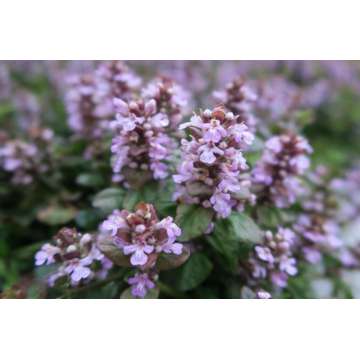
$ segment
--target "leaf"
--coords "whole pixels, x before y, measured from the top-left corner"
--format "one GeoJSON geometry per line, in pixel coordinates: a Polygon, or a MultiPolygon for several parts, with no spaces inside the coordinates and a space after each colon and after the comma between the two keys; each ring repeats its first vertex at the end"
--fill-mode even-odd
{"type": "Polygon", "coordinates": [[[191,290],[195,288],[205,281],[210,274],[213,268],[213,266],[210,260],[203,254],[198,252],[193,254],[185,264],[180,268],[176,270],[175,287],[181,291],[187,291],[191,290]]]}
{"type": "MultiPolygon", "coordinates": [[[[159,296],[159,289],[155,287],[155,288],[149,290],[144,299],[157,299],[159,296]]],[[[131,288],[126,288],[128,289],[124,290],[120,296],[121,299],[140,299],[135,297],[131,294],[131,288]]]]}
{"type": "Polygon", "coordinates": [[[279,209],[274,207],[270,207],[262,206],[257,209],[257,215],[259,219],[259,221],[264,227],[269,228],[276,228],[280,223],[281,225],[281,214],[279,209]]]}
{"type": "Polygon", "coordinates": [[[83,173],[85,174],[80,174],[76,179],[77,184],[87,187],[98,187],[104,184],[104,179],[102,175],[98,174],[88,173],[83,173]]]}
{"type": "Polygon", "coordinates": [[[243,213],[233,213],[228,219],[230,223],[231,227],[231,235],[238,238],[243,241],[252,243],[253,244],[261,242],[263,234],[261,230],[257,225],[250,217],[243,213]]]}
{"type": "Polygon", "coordinates": [[[125,256],[122,250],[117,247],[113,242],[112,238],[108,236],[104,235],[100,235],[98,239],[97,245],[101,252],[106,256],[115,264],[119,266],[126,267],[130,267],[132,266],[129,259],[129,256],[125,256]]]}
{"type": "Polygon", "coordinates": [[[135,205],[139,203],[142,199],[141,193],[140,192],[132,191],[128,191],[124,198],[123,204],[123,208],[129,211],[130,211],[134,210],[135,205]]]}
{"type": "Polygon", "coordinates": [[[88,230],[92,228],[93,229],[95,229],[98,225],[100,218],[99,220],[99,215],[97,211],[93,209],[88,209],[90,210],[83,210],[79,211],[75,219],[77,226],[88,230]]]}
{"type": "Polygon", "coordinates": [[[200,206],[196,205],[188,205],[182,204],[178,206],[176,215],[175,222],[182,230],[182,234],[179,240],[185,242],[197,237],[203,235],[207,229],[213,218],[213,214],[212,210],[204,208],[200,206]]]}
{"type": "Polygon", "coordinates": [[[92,202],[92,205],[97,208],[101,209],[103,212],[108,213],[115,209],[121,208],[124,196],[124,190],[119,188],[108,188],[104,190],[103,190],[97,194],[95,196],[92,202]]]}
{"type": "Polygon", "coordinates": [[[171,270],[180,266],[188,260],[190,255],[190,250],[185,246],[184,245],[182,254],[178,255],[172,254],[161,254],[158,259],[156,264],[156,268],[161,271],[171,270]]]}
{"type": "Polygon", "coordinates": [[[234,213],[229,218],[220,220],[216,222],[214,230],[211,235],[207,236],[207,240],[210,244],[221,256],[220,261],[231,271],[235,271],[240,258],[246,257],[252,245],[261,241],[262,237],[262,232],[250,217],[242,213],[234,213]]]}
{"type": "Polygon", "coordinates": [[[60,225],[68,223],[70,221],[75,218],[77,212],[75,208],[69,207],[64,207],[51,205],[46,208],[41,209],[37,214],[37,219],[40,221],[49,225],[60,225]]]}

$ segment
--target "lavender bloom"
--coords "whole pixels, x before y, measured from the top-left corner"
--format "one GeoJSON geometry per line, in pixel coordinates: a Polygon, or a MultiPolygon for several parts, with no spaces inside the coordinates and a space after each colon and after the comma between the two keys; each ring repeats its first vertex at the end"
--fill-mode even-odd
{"type": "Polygon", "coordinates": [[[139,90],[141,83],[141,79],[134,73],[121,61],[105,61],[100,64],[96,71],[95,81],[96,83],[96,93],[99,100],[99,104],[97,110],[100,116],[112,121],[115,116],[115,107],[113,101],[114,98],[119,98],[127,101],[133,99],[135,92],[139,90]]]}
{"type": "Polygon", "coordinates": [[[104,279],[107,275],[108,271],[112,266],[111,261],[104,256],[99,250],[96,245],[96,239],[91,234],[80,234],[75,229],[63,228],[54,236],[54,245],[50,244],[45,244],[35,255],[35,266],[54,264],[60,264],[55,273],[51,274],[48,279],[48,285],[51,287],[55,285],[56,281],[62,278],[67,278],[71,286],[77,286],[88,282],[95,278],[104,279]]]}
{"type": "Polygon", "coordinates": [[[155,284],[148,273],[137,273],[136,275],[128,279],[128,282],[131,286],[131,292],[134,297],[143,298],[144,298],[149,290],[154,288],[155,284]]]}
{"type": "Polygon", "coordinates": [[[41,249],[36,253],[35,258],[35,265],[38,266],[45,265],[49,265],[55,263],[55,256],[60,253],[60,249],[57,247],[50,244],[44,244],[41,249]]]}
{"type": "Polygon", "coordinates": [[[321,261],[323,253],[333,252],[339,250],[343,244],[339,237],[340,229],[338,222],[336,218],[334,199],[328,183],[329,175],[326,167],[322,166],[316,168],[314,172],[309,173],[307,177],[313,189],[307,193],[302,200],[302,212],[293,226],[294,231],[298,234],[298,245],[297,243],[298,252],[309,262],[314,264],[321,261]]]}
{"type": "Polygon", "coordinates": [[[48,148],[53,136],[51,129],[31,128],[28,129],[29,141],[25,141],[18,139],[11,140],[5,133],[0,134],[0,169],[10,174],[11,174],[11,183],[19,185],[17,184],[27,185],[33,182],[35,176],[39,174],[44,173],[49,170],[48,155],[48,148]]]}
{"type": "Polygon", "coordinates": [[[265,233],[263,244],[255,246],[253,253],[250,257],[249,264],[251,271],[249,282],[250,284],[255,285],[264,280],[268,280],[277,287],[282,288],[286,287],[288,278],[297,274],[296,260],[293,256],[293,249],[296,239],[295,233],[289,229],[285,228],[279,228],[275,236],[270,230],[265,233]]]}
{"type": "Polygon", "coordinates": [[[360,184],[360,166],[357,165],[347,171],[344,177],[332,180],[330,186],[334,193],[336,197],[339,207],[338,211],[336,215],[339,222],[350,222],[356,219],[360,216],[360,196],[359,192],[360,184]]]}
{"type": "Polygon", "coordinates": [[[143,179],[145,182],[148,178],[163,179],[168,176],[167,162],[169,159],[174,144],[172,140],[165,132],[169,125],[169,118],[163,113],[158,111],[155,99],[144,102],[141,100],[127,103],[120,99],[115,99],[114,102],[117,112],[115,120],[111,122],[111,127],[115,135],[114,136],[111,148],[113,155],[113,170],[118,180],[130,178],[130,172],[136,172],[139,181],[139,171],[144,173],[143,179]]]}
{"type": "Polygon", "coordinates": [[[266,143],[262,157],[256,165],[252,173],[252,179],[257,189],[259,200],[272,202],[277,206],[283,208],[288,207],[294,203],[303,190],[302,189],[298,176],[303,175],[305,171],[309,166],[310,162],[308,156],[313,150],[305,139],[295,134],[288,133],[270,138],[266,143]]]}
{"type": "Polygon", "coordinates": [[[69,126],[76,134],[86,138],[95,139],[101,137],[107,127],[107,122],[102,117],[101,111],[99,111],[99,105],[100,99],[97,93],[96,83],[94,77],[88,73],[83,75],[73,76],[69,79],[69,88],[66,94],[65,102],[68,114],[68,122],[69,126]]]}
{"type": "Polygon", "coordinates": [[[253,114],[254,106],[257,99],[257,95],[245,82],[242,78],[238,78],[233,81],[227,84],[225,90],[221,91],[217,91],[213,92],[213,96],[215,100],[219,103],[223,104],[227,110],[233,113],[238,116],[238,122],[246,124],[251,132],[255,132],[257,120],[253,114]]]}
{"type": "Polygon", "coordinates": [[[156,102],[157,108],[160,113],[166,114],[170,122],[170,127],[174,130],[177,128],[182,119],[183,115],[187,113],[187,108],[189,95],[183,88],[167,77],[159,77],[148,84],[142,91],[142,95],[145,101],[148,101],[154,99],[156,102]]]}
{"type": "Polygon", "coordinates": [[[208,208],[212,207],[219,217],[228,217],[232,210],[242,211],[245,201],[254,202],[254,196],[249,193],[250,182],[246,173],[248,166],[242,152],[251,144],[254,138],[246,125],[238,122],[238,117],[230,112],[226,112],[221,106],[212,110],[205,110],[200,116],[194,115],[189,122],[180,125],[180,129],[189,129],[190,135],[190,140],[182,139],[182,161],[178,169],[178,173],[172,177],[177,185],[174,198],[185,203],[196,203],[208,208]]]}
{"type": "Polygon", "coordinates": [[[181,229],[174,223],[172,218],[168,217],[160,221],[157,216],[155,209],[151,204],[140,203],[133,213],[123,210],[122,211],[116,210],[105,220],[101,226],[101,231],[106,234],[112,237],[114,244],[120,248],[127,257],[128,255],[132,266],[142,269],[142,270],[152,268],[155,264],[159,255],[163,253],[180,255],[183,249],[183,245],[176,242],[176,238],[181,235],[181,229]]]}
{"type": "Polygon", "coordinates": [[[256,104],[257,111],[262,119],[268,119],[272,121],[278,121],[292,114],[297,109],[301,108],[302,100],[302,94],[300,89],[294,84],[290,82],[283,77],[278,76],[278,77],[269,78],[264,81],[258,81],[256,85],[258,97],[258,100],[256,104]]]}

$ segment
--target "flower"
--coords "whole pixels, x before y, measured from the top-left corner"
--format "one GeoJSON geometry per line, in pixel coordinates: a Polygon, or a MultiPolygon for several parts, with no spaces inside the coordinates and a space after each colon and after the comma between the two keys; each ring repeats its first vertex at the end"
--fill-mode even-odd
{"type": "Polygon", "coordinates": [[[288,228],[283,228],[279,227],[275,235],[270,231],[266,231],[263,239],[263,243],[255,246],[254,250],[249,259],[250,273],[249,283],[257,284],[262,280],[268,280],[277,287],[284,288],[287,284],[288,277],[293,276],[297,274],[297,264],[293,254],[294,254],[293,249],[296,238],[295,232],[288,228]]]}
{"type": "Polygon", "coordinates": [[[146,269],[153,268],[158,258],[161,253],[180,255],[183,249],[183,245],[175,241],[181,234],[180,228],[175,224],[170,216],[160,221],[157,216],[154,206],[150,204],[139,203],[133,213],[125,210],[115,210],[101,226],[101,231],[111,237],[115,245],[122,250],[124,255],[129,256],[130,262],[132,266],[142,269],[146,269]]]}
{"type": "Polygon", "coordinates": [[[35,264],[36,266],[45,265],[49,265],[55,263],[55,256],[60,253],[60,249],[57,247],[50,244],[44,244],[41,249],[41,250],[36,253],[35,258],[35,264]]]}
{"type": "Polygon", "coordinates": [[[334,253],[341,249],[343,245],[339,235],[340,233],[340,226],[334,206],[334,200],[331,188],[329,185],[329,173],[326,167],[317,167],[314,171],[309,173],[307,176],[309,187],[301,201],[302,211],[298,216],[293,227],[298,236],[297,250],[303,258],[310,263],[317,263],[321,260],[324,253],[334,253]]]}
{"type": "Polygon", "coordinates": [[[161,114],[166,114],[166,118],[170,123],[165,125],[170,125],[171,129],[176,130],[182,119],[183,115],[187,113],[187,108],[189,96],[187,92],[183,88],[168,77],[163,76],[155,79],[148,84],[142,91],[142,95],[145,101],[155,99],[157,108],[161,114]]]}
{"type": "Polygon", "coordinates": [[[48,285],[51,287],[55,285],[57,280],[63,278],[67,278],[71,286],[77,286],[88,282],[95,278],[104,279],[107,275],[108,271],[112,266],[112,262],[103,255],[97,247],[95,237],[89,234],[82,235],[74,229],[66,228],[62,228],[54,237],[54,244],[45,244],[35,255],[35,266],[54,264],[59,264],[57,270],[48,277],[48,285]]]}
{"type": "Polygon", "coordinates": [[[310,162],[307,155],[311,153],[312,149],[308,143],[303,137],[290,133],[272,137],[266,142],[264,151],[261,158],[252,171],[252,180],[257,189],[257,193],[259,201],[263,201],[270,202],[281,208],[285,208],[294,203],[303,190],[298,177],[304,174],[305,170],[309,167],[310,162]]]}
{"type": "Polygon", "coordinates": [[[135,97],[135,93],[139,90],[142,80],[122,62],[114,60],[115,61],[102,61],[96,70],[95,80],[96,84],[96,94],[99,99],[98,112],[102,117],[110,121],[115,117],[115,107],[113,101],[114,98],[119,98],[125,100],[130,100],[135,97]]]}
{"type": "Polygon", "coordinates": [[[150,177],[157,180],[166,178],[168,176],[167,161],[169,160],[174,144],[172,140],[166,133],[169,121],[166,115],[158,111],[155,99],[144,102],[143,100],[127,102],[120,99],[115,99],[114,103],[116,111],[116,119],[111,122],[110,126],[114,134],[111,149],[113,156],[113,171],[115,175],[121,175],[120,180],[127,179],[126,184],[132,186],[128,181],[131,177],[131,172],[136,172],[136,179],[145,181],[150,177]],[[146,174],[140,179],[139,172],[146,174]]]}
{"type": "Polygon", "coordinates": [[[180,130],[188,129],[190,133],[190,140],[182,139],[182,158],[176,174],[172,177],[177,185],[174,195],[174,199],[187,203],[197,203],[207,208],[212,207],[217,215],[224,218],[228,217],[233,209],[241,211],[246,201],[254,202],[254,196],[249,193],[250,184],[247,172],[248,166],[242,152],[251,144],[254,138],[244,123],[239,123],[239,117],[230,112],[226,112],[223,107],[218,107],[212,110],[206,110],[199,115],[194,115],[189,122],[179,125],[180,130]]]}
{"type": "Polygon", "coordinates": [[[150,275],[146,273],[138,273],[134,276],[129,278],[128,282],[131,286],[131,292],[134,297],[144,298],[149,290],[153,289],[155,286],[155,284],[151,279],[150,275]]]}
{"type": "Polygon", "coordinates": [[[245,83],[244,79],[240,77],[227,84],[225,90],[221,91],[214,91],[213,94],[214,99],[219,103],[223,104],[227,110],[237,115],[240,122],[245,124],[252,133],[255,132],[255,128],[257,123],[257,118],[253,115],[254,105],[257,100],[257,96],[253,89],[252,89],[245,83]]]}
{"type": "Polygon", "coordinates": [[[103,119],[99,110],[99,102],[100,100],[97,93],[95,77],[90,74],[84,74],[82,75],[74,75],[69,78],[68,83],[68,87],[65,98],[65,103],[68,115],[68,122],[69,126],[76,134],[86,138],[97,139],[102,136],[107,127],[107,122],[103,119]]]}
{"type": "Polygon", "coordinates": [[[29,127],[26,134],[28,138],[26,141],[18,139],[9,139],[6,133],[0,135],[0,168],[11,175],[11,183],[16,184],[27,185],[32,183],[37,175],[45,173],[49,170],[49,145],[52,139],[53,133],[49,128],[29,127]]]}

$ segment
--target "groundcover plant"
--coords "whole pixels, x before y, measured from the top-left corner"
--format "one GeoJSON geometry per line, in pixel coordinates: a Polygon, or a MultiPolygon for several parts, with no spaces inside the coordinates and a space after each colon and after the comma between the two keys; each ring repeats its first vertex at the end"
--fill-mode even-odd
{"type": "Polygon", "coordinates": [[[342,61],[2,61],[0,67],[0,289],[2,298],[344,298],[360,297],[360,63],[342,61]]]}

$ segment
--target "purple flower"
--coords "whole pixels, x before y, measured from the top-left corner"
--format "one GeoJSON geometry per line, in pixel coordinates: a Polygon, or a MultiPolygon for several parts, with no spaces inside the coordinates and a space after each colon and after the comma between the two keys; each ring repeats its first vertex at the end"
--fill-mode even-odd
{"type": "Polygon", "coordinates": [[[244,123],[238,123],[239,117],[230,112],[226,112],[221,106],[212,110],[206,110],[200,115],[194,115],[188,123],[183,124],[178,128],[183,129],[187,128],[190,133],[190,140],[182,139],[182,160],[178,168],[178,173],[173,176],[174,182],[177,184],[173,199],[188,203],[198,203],[207,208],[212,207],[219,217],[228,217],[233,209],[241,212],[246,201],[252,203],[254,199],[249,190],[251,184],[248,178],[246,160],[241,152],[253,142],[253,136],[244,123]]]}
{"type": "Polygon", "coordinates": [[[266,231],[263,240],[263,244],[255,246],[252,254],[250,255],[249,264],[251,270],[249,282],[257,284],[261,280],[267,279],[277,287],[284,288],[287,284],[288,277],[296,275],[297,271],[296,261],[293,256],[294,246],[296,236],[294,232],[287,228],[279,228],[275,235],[270,231],[266,231]]]}
{"type": "Polygon", "coordinates": [[[150,290],[154,288],[156,284],[152,281],[147,273],[137,273],[136,275],[128,279],[128,282],[131,286],[131,292],[134,297],[144,298],[148,292],[150,290]]]}
{"type": "Polygon", "coordinates": [[[175,241],[181,234],[181,229],[173,222],[173,218],[169,216],[159,222],[154,206],[150,204],[141,203],[136,207],[135,212],[131,213],[125,210],[120,211],[116,210],[103,223],[100,228],[102,232],[111,236],[115,245],[119,247],[126,256],[130,256],[130,262],[134,267],[138,267],[142,269],[152,268],[158,257],[162,253],[180,255],[183,250],[183,245],[175,241]]]}
{"type": "Polygon", "coordinates": [[[125,255],[133,254],[131,255],[130,261],[133,266],[144,265],[145,265],[148,259],[147,253],[148,255],[154,251],[154,246],[143,244],[133,244],[131,245],[127,245],[123,247],[123,251],[125,255]]]}
{"type": "Polygon", "coordinates": [[[187,107],[189,96],[185,90],[168,77],[159,77],[149,83],[142,91],[142,95],[145,100],[154,100],[159,111],[159,113],[153,118],[153,122],[159,122],[161,127],[170,127],[172,130],[176,130],[183,117],[188,111],[187,107]]]}
{"type": "Polygon", "coordinates": [[[257,122],[257,120],[253,114],[254,106],[257,100],[257,96],[254,91],[254,90],[249,87],[241,77],[240,77],[227,84],[225,90],[221,91],[217,91],[213,92],[213,96],[215,100],[219,103],[223,104],[226,109],[239,117],[239,121],[243,123],[254,133],[257,122]]]}
{"type": "Polygon", "coordinates": [[[307,156],[312,150],[305,139],[297,135],[289,133],[273,137],[266,142],[264,151],[262,157],[256,165],[252,172],[252,180],[257,187],[258,197],[259,201],[265,201],[274,203],[278,207],[283,208],[288,207],[294,203],[299,195],[304,191],[299,181],[298,177],[304,174],[305,170],[309,167],[310,162],[307,156]]]}
{"type": "Polygon", "coordinates": [[[55,262],[55,258],[54,258],[57,253],[58,255],[60,251],[57,247],[50,244],[44,244],[41,249],[35,255],[35,265],[38,266],[45,265],[49,265],[55,262]]]}
{"type": "Polygon", "coordinates": [[[67,278],[72,286],[77,286],[91,281],[94,277],[105,278],[109,270],[112,266],[112,262],[101,253],[97,247],[95,238],[89,234],[80,234],[75,229],[63,228],[54,236],[54,245],[50,244],[45,244],[35,256],[35,266],[46,265],[54,263],[60,264],[57,270],[48,277],[48,286],[54,286],[57,280],[61,278],[67,278]]]}
{"type": "MultiPolygon", "coordinates": [[[[114,134],[111,149],[113,154],[112,165],[115,176],[121,175],[117,180],[128,179],[127,174],[131,171],[141,171],[147,173],[142,178],[145,183],[149,176],[157,180],[166,178],[168,175],[168,161],[170,157],[174,142],[165,132],[169,126],[169,120],[166,114],[160,111],[156,102],[154,99],[143,101],[144,100],[126,102],[120,99],[114,99],[116,114],[116,119],[110,123],[110,127],[114,134]]],[[[133,185],[125,182],[125,185],[133,185]]]]}

